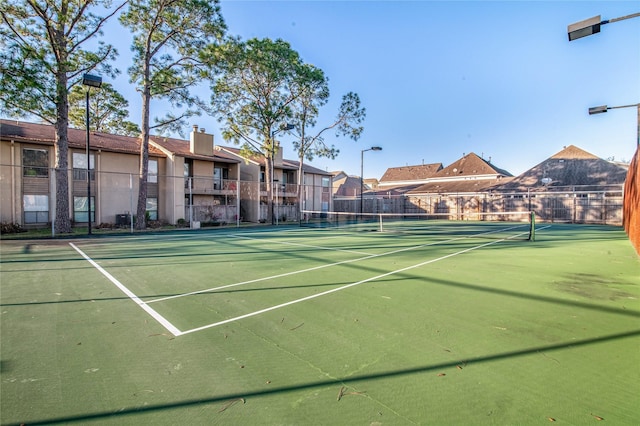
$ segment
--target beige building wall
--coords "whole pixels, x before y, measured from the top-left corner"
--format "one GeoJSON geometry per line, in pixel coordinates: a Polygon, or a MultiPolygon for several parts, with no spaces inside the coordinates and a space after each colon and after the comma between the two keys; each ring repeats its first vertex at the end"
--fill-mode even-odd
{"type": "Polygon", "coordinates": [[[164,195],[159,201],[159,214],[170,223],[175,224],[178,219],[185,219],[185,192],[184,165],[184,157],[175,156],[165,161],[166,166],[164,167],[166,179],[165,177],[160,184],[160,194],[164,195]]]}
{"type": "Polygon", "coordinates": [[[0,163],[3,167],[0,167],[0,217],[2,222],[8,222],[13,223],[20,222],[19,218],[22,210],[16,205],[20,193],[20,180],[21,176],[20,169],[16,166],[20,161],[20,157],[18,153],[20,152],[19,144],[13,142],[9,143],[2,142],[0,145],[0,163]]]}
{"type": "Polygon", "coordinates": [[[55,152],[52,146],[16,142],[12,141],[1,141],[0,146],[0,221],[4,222],[24,224],[23,211],[23,188],[26,184],[28,194],[43,195],[49,195],[49,222],[55,215],[55,178],[52,173],[55,162],[55,152]],[[24,148],[28,148],[48,151],[48,177],[28,178],[23,177],[22,160],[22,153],[24,148]]]}
{"type": "Polygon", "coordinates": [[[120,153],[98,151],[92,153],[95,157],[95,164],[96,176],[95,185],[92,189],[92,195],[95,200],[95,223],[116,223],[116,214],[135,214],[136,209],[139,186],[138,172],[139,168],[139,157],[135,155],[128,155],[120,153]]]}
{"type": "Polygon", "coordinates": [[[241,182],[240,189],[240,214],[245,221],[258,222],[260,218],[260,165],[251,162],[249,163],[242,162],[240,165],[240,178],[241,182]]]}

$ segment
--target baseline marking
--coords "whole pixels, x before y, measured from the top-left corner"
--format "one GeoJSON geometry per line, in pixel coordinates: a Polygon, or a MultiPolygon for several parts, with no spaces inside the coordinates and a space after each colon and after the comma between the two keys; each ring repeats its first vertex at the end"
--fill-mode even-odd
{"type": "Polygon", "coordinates": [[[294,300],[253,312],[232,318],[192,329],[183,331],[182,334],[187,334],[215,327],[275,310],[288,306],[313,299],[343,290],[372,281],[420,267],[439,261],[459,255],[514,238],[519,235],[523,235],[528,233],[528,231],[513,236],[486,243],[433,259],[393,271],[382,274],[356,282],[339,287],[309,296],[294,300]]]}
{"type": "Polygon", "coordinates": [[[100,272],[133,301],[163,326],[176,337],[182,335],[183,333],[156,311],[149,306],[115,278],[81,250],[77,246],[70,242],[70,246],[73,248],[85,259],[100,272]]]}

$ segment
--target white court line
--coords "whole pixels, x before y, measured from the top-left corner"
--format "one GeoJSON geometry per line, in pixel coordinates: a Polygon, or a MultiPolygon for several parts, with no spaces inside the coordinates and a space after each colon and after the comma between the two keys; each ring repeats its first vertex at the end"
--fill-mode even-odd
{"type": "Polygon", "coordinates": [[[114,277],[105,270],[92,259],[76,246],[72,243],[68,243],[84,258],[108,279],[131,299],[176,337],[184,334],[156,311],[150,307],[114,277]]]}
{"type": "MultiPolygon", "coordinates": [[[[298,243],[278,241],[277,244],[298,246],[318,249],[319,250],[325,250],[341,252],[351,253],[363,255],[371,255],[371,253],[362,252],[358,251],[342,249],[338,249],[329,247],[325,247],[298,243]]],[[[240,234],[236,234],[231,237],[242,239],[253,240],[258,240],[265,241],[258,238],[245,236],[240,234]]]]}
{"type": "Polygon", "coordinates": [[[313,299],[343,290],[362,284],[396,274],[420,267],[442,260],[495,244],[529,232],[527,232],[476,246],[417,264],[382,274],[356,282],[309,296],[284,303],[246,314],[214,323],[188,330],[186,330],[181,334],[187,334],[215,327],[247,318],[295,304],[313,299]]]}
{"type": "MultiPolygon", "coordinates": [[[[438,241],[420,245],[400,249],[389,252],[378,254],[371,254],[364,257],[337,262],[300,270],[255,279],[221,286],[188,292],[147,301],[148,304],[178,298],[216,291],[230,288],[253,283],[275,279],[308,272],[321,269],[360,261],[378,257],[390,255],[411,250],[450,242],[468,238],[469,237],[458,237],[453,239],[438,241]]],[[[488,233],[496,232],[494,230],[488,233]]]]}

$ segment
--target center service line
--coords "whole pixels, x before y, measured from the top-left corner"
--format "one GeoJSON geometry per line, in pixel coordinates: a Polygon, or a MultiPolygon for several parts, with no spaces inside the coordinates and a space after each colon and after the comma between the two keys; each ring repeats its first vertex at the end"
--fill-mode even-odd
{"type": "Polygon", "coordinates": [[[183,335],[215,327],[265,313],[271,311],[326,295],[359,285],[386,277],[395,274],[420,267],[432,263],[462,254],[481,248],[489,246],[513,238],[511,237],[490,242],[476,246],[457,252],[433,259],[414,265],[403,268],[366,279],[326,291],[298,299],[287,302],[243,315],[218,322],[199,327],[182,332],[183,335]]]}

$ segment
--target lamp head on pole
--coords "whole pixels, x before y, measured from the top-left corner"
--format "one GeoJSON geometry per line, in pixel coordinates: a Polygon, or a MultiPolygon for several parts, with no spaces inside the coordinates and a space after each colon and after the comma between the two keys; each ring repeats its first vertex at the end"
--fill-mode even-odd
{"type": "Polygon", "coordinates": [[[574,40],[592,35],[600,32],[601,24],[604,24],[601,20],[601,16],[600,15],[569,25],[567,29],[569,41],[573,41],[574,40]]]}
{"type": "Polygon", "coordinates": [[[591,115],[603,113],[607,112],[608,108],[606,105],[602,105],[604,106],[590,107],[589,110],[589,115],[591,115]]]}
{"type": "Polygon", "coordinates": [[[86,86],[98,88],[100,88],[102,83],[102,78],[99,76],[94,75],[90,74],[84,74],[83,77],[82,84],[86,86]]]}
{"type": "Polygon", "coordinates": [[[382,149],[382,147],[376,146],[372,146],[372,147],[365,149],[361,150],[361,154],[362,153],[369,151],[381,151],[382,149]]]}

